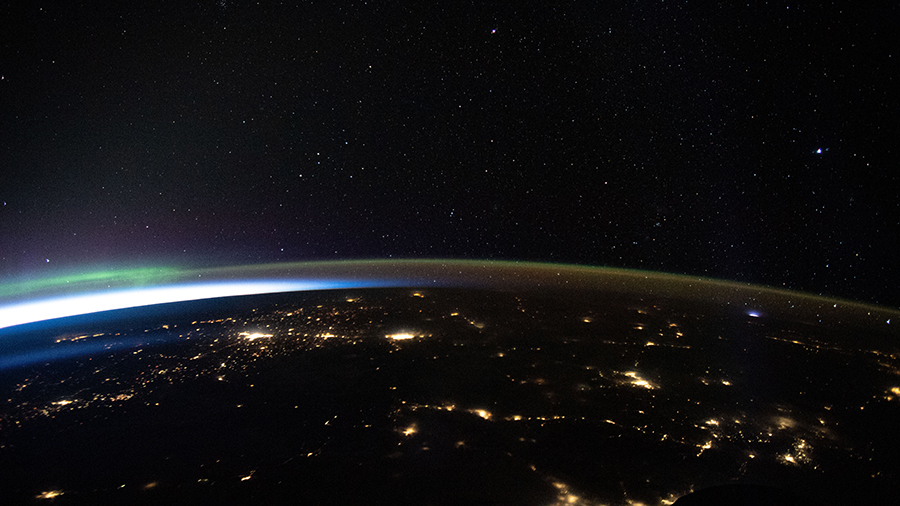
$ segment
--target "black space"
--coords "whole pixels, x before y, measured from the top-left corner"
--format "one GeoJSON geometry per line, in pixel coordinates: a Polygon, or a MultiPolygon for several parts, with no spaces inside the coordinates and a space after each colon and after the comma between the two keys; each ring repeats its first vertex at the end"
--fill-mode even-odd
{"type": "Polygon", "coordinates": [[[350,258],[462,258],[532,260],[647,269],[760,283],[898,306],[900,273],[894,260],[900,216],[897,161],[900,7],[894,2],[753,2],[740,4],[674,1],[548,2],[311,2],[278,4],[223,0],[198,2],[4,2],[0,16],[0,278],[106,266],[211,265],[350,258]]]}

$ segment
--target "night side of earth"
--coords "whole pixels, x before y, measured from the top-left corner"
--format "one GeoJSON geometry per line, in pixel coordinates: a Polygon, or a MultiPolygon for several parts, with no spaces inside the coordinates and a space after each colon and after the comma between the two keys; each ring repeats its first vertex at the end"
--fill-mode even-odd
{"type": "Polygon", "coordinates": [[[631,505],[685,504],[694,492],[722,485],[763,486],[794,504],[857,504],[893,496],[899,481],[900,353],[895,310],[758,287],[640,272],[552,265],[458,262],[355,262],[283,267],[267,272],[344,280],[331,288],[197,300],[73,316],[0,329],[4,352],[0,358],[0,488],[10,503],[99,504],[439,504],[631,505]]]}

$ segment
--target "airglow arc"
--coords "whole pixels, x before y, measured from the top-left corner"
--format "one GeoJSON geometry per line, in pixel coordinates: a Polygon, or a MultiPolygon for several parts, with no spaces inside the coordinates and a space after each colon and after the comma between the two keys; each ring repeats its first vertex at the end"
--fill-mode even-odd
{"type": "Polygon", "coordinates": [[[593,266],[504,261],[429,259],[425,260],[350,260],[248,265],[199,269],[159,268],[78,273],[18,282],[0,279],[0,328],[103,311],[225,297],[317,290],[405,287],[420,289],[449,287],[539,291],[568,290],[575,289],[634,295],[656,299],[678,298],[731,307],[752,307],[756,317],[784,315],[825,324],[855,321],[869,325],[886,326],[894,318],[900,318],[900,310],[745,283],[666,273],[593,266]]]}
{"type": "Polygon", "coordinates": [[[119,289],[95,293],[86,293],[55,297],[16,303],[0,307],[0,328],[72,316],[88,314],[98,312],[168,303],[192,301],[224,297],[267,294],[297,291],[322,290],[349,287],[359,288],[389,286],[391,284],[373,281],[359,282],[332,280],[255,280],[171,285],[142,288],[119,289]]]}

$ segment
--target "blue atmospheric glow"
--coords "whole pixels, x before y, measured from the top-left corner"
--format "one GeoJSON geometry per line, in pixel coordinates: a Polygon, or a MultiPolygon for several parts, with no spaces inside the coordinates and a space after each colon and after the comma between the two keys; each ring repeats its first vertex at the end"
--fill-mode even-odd
{"type": "Polygon", "coordinates": [[[81,315],[104,311],[175,302],[182,302],[223,297],[253,295],[295,291],[321,290],[352,287],[357,288],[392,286],[398,284],[385,281],[371,280],[272,280],[184,284],[134,289],[114,290],[106,292],[90,293],[13,303],[0,307],[0,328],[71,316],[81,315]]]}
{"type": "Polygon", "coordinates": [[[749,310],[745,313],[750,317],[757,318],[761,317],[761,313],[758,311],[753,310],[749,310]]]}

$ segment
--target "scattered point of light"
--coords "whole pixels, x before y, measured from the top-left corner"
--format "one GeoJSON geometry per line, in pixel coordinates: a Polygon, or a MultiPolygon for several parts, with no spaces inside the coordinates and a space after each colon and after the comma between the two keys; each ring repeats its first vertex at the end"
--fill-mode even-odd
{"type": "Polygon", "coordinates": [[[574,492],[567,484],[557,481],[551,481],[552,485],[557,489],[557,496],[555,502],[551,503],[554,506],[581,505],[589,505],[597,504],[586,500],[574,492]]]}
{"type": "Polygon", "coordinates": [[[637,372],[631,371],[623,373],[625,374],[623,375],[631,379],[629,383],[633,386],[648,389],[654,389],[655,387],[653,384],[639,376],[637,372]]]}
{"type": "Polygon", "coordinates": [[[411,425],[407,427],[400,431],[404,436],[410,436],[416,433],[417,431],[417,425],[415,424],[411,424],[411,425]]]}
{"type": "MultiPolygon", "coordinates": [[[[68,341],[73,342],[85,339],[90,336],[86,335],[78,335],[74,336],[68,335],[61,336],[56,338],[56,343],[68,341]]],[[[94,335],[93,337],[97,337],[99,335],[94,335]]],[[[99,334],[100,336],[104,334],[99,334]]]]}
{"type": "Polygon", "coordinates": [[[706,443],[701,446],[702,445],[696,445],[700,448],[700,452],[697,455],[697,457],[701,456],[705,451],[711,448],[712,448],[712,441],[707,441],[706,443]]]}
{"type": "Polygon", "coordinates": [[[884,398],[889,401],[900,400],[900,387],[893,387],[889,389],[884,398]]]}
{"type": "Polygon", "coordinates": [[[816,150],[816,154],[820,154],[822,153],[822,149],[820,148],[816,150]]]}
{"type": "Polygon", "coordinates": [[[777,428],[781,430],[793,429],[798,425],[797,421],[791,418],[783,416],[777,416],[774,420],[777,425],[777,428]]]}
{"type": "Polygon", "coordinates": [[[258,339],[265,338],[269,338],[273,337],[273,334],[253,333],[242,332],[242,333],[238,334],[245,339],[251,341],[258,339]]]}
{"type": "Polygon", "coordinates": [[[795,465],[810,464],[812,460],[811,451],[811,447],[804,439],[798,439],[793,443],[791,451],[777,456],[777,460],[783,464],[790,465],[795,465]]]}
{"type": "Polygon", "coordinates": [[[477,409],[470,409],[469,412],[478,416],[486,420],[491,420],[492,416],[493,415],[489,412],[485,410],[477,409]]]}

